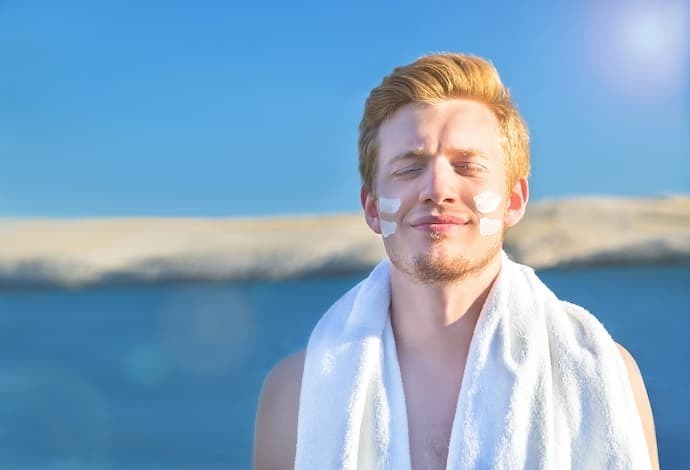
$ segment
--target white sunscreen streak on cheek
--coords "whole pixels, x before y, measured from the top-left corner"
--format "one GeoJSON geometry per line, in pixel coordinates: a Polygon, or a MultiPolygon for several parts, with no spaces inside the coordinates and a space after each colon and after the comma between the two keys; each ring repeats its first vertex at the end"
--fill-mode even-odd
{"type": "Polygon", "coordinates": [[[477,211],[483,214],[487,214],[492,212],[498,208],[501,202],[502,198],[500,194],[494,192],[486,191],[475,195],[473,199],[474,200],[477,211]]]}
{"type": "Polygon", "coordinates": [[[480,234],[483,236],[487,236],[492,235],[498,232],[502,227],[502,220],[500,219],[484,218],[480,218],[480,234]]]}
{"type": "Polygon", "coordinates": [[[377,202],[381,232],[382,236],[386,238],[395,233],[397,226],[396,222],[382,219],[381,216],[395,216],[399,209],[401,204],[400,198],[387,198],[379,197],[377,202]]]}
{"type": "Polygon", "coordinates": [[[395,214],[399,210],[401,203],[400,199],[396,198],[384,198],[382,197],[378,199],[378,208],[380,212],[391,215],[395,214]]]}
{"type": "Polygon", "coordinates": [[[395,233],[397,226],[396,222],[387,221],[380,218],[380,222],[381,232],[384,238],[386,238],[391,235],[395,233]]]}

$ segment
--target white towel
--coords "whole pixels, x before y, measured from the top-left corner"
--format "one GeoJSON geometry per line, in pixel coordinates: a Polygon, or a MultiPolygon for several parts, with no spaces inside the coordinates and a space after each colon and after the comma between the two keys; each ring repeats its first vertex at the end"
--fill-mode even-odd
{"type": "MultiPolygon", "coordinates": [[[[559,301],[530,268],[512,262],[503,254],[501,271],[481,311],[471,344],[453,422],[446,469],[651,469],[644,435],[624,363],[610,335],[590,313],[575,305],[559,301]]],[[[365,279],[335,303],[316,325],[308,344],[300,396],[295,468],[301,469],[386,469],[405,470],[411,468],[405,399],[390,320],[390,262],[384,261],[365,279]]]]}

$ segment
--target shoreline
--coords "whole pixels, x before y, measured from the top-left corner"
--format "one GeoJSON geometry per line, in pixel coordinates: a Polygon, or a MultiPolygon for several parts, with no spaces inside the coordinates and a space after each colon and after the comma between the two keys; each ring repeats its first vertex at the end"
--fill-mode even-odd
{"type": "MultiPolygon", "coordinates": [[[[99,284],[188,282],[221,282],[292,279],[368,272],[386,254],[380,238],[368,229],[361,214],[331,214],[319,216],[270,217],[226,219],[180,218],[1,219],[0,224],[0,287],[77,287],[99,284]]],[[[661,265],[690,263],[690,195],[658,198],[620,198],[584,197],[542,201],[531,204],[523,220],[507,232],[504,248],[511,258],[539,270],[557,268],[578,268],[615,265],[661,265]]]]}

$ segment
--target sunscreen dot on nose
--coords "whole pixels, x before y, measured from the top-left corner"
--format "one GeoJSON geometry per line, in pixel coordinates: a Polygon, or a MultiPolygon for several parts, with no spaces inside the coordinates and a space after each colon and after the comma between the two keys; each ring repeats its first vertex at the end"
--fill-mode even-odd
{"type": "Polygon", "coordinates": [[[480,218],[480,234],[483,236],[487,236],[492,235],[498,232],[502,228],[503,222],[501,219],[484,218],[480,218]]]}
{"type": "Polygon", "coordinates": [[[384,238],[386,238],[395,233],[397,226],[396,222],[389,221],[381,219],[380,218],[380,222],[381,232],[384,238]]]}
{"type": "Polygon", "coordinates": [[[378,211],[387,214],[395,214],[399,210],[401,203],[400,198],[389,198],[380,197],[378,200],[378,211]]]}
{"type": "Polygon", "coordinates": [[[477,211],[483,214],[491,213],[499,207],[502,198],[500,194],[493,192],[489,191],[485,191],[478,194],[473,198],[477,211]]]}

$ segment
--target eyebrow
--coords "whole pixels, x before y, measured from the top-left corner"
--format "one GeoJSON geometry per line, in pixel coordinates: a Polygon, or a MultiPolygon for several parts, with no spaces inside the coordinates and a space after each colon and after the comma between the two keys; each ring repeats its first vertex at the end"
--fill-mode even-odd
{"type": "MultiPolygon", "coordinates": [[[[479,157],[485,160],[489,160],[482,151],[472,148],[459,148],[455,149],[449,149],[445,152],[456,158],[471,157],[479,157]]],[[[410,150],[406,150],[394,156],[390,161],[391,164],[402,160],[406,160],[424,157],[430,157],[433,155],[421,149],[412,149],[410,150]]]]}

